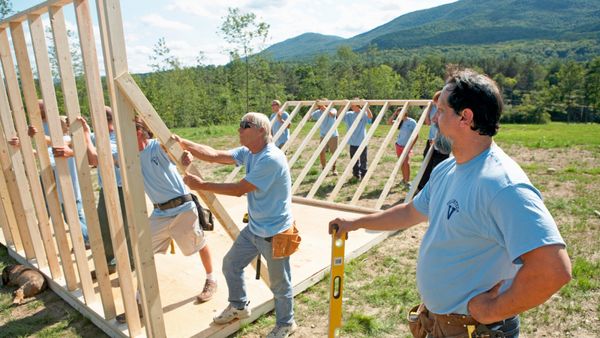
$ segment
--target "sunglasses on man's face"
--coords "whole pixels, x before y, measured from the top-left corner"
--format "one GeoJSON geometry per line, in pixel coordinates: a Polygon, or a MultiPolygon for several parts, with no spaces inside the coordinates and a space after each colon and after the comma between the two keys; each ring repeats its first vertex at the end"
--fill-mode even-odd
{"type": "Polygon", "coordinates": [[[240,123],[240,128],[245,129],[251,128],[256,126],[255,124],[249,121],[243,120],[240,123]]]}

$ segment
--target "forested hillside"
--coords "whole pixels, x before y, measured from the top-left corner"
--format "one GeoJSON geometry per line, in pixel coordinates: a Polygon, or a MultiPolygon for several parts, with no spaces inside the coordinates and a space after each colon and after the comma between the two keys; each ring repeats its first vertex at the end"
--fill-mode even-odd
{"type": "MultiPolygon", "coordinates": [[[[374,99],[391,98],[414,99],[429,98],[442,87],[447,65],[451,63],[476,68],[493,77],[501,86],[507,104],[504,121],[542,123],[551,120],[576,122],[600,122],[600,57],[580,62],[565,58],[552,57],[545,62],[538,62],[535,57],[511,56],[501,52],[486,53],[482,50],[479,54],[464,56],[459,53],[442,53],[438,51],[401,55],[371,49],[363,53],[356,53],[347,48],[340,48],[334,56],[321,55],[312,62],[300,63],[288,63],[269,60],[258,57],[250,59],[249,86],[249,110],[270,113],[270,100],[276,98],[282,100],[311,100],[320,98],[341,99],[356,97],[374,99]]],[[[200,66],[174,69],[136,76],[141,87],[170,127],[192,127],[201,125],[227,123],[238,120],[245,111],[245,66],[243,60],[238,59],[225,66],[200,66]]]]}
{"type": "Polygon", "coordinates": [[[463,0],[453,3],[402,15],[391,21],[372,30],[348,39],[327,39],[314,33],[310,35],[312,41],[305,36],[301,39],[293,38],[274,45],[265,50],[273,59],[285,61],[305,60],[323,53],[334,53],[341,46],[348,46],[355,50],[365,50],[370,45],[376,45],[380,50],[393,49],[407,49],[423,47],[438,47],[442,46],[494,44],[499,42],[518,41],[536,42],[540,40],[565,41],[594,40],[597,48],[600,37],[600,1],[592,0],[463,0]]]}

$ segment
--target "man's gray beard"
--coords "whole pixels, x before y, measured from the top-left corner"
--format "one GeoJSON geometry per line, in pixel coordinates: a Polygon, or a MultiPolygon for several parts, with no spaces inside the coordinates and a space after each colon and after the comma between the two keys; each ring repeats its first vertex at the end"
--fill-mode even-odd
{"type": "Polygon", "coordinates": [[[438,132],[435,139],[434,140],[434,146],[436,150],[443,154],[449,154],[452,150],[452,141],[448,138],[443,135],[439,132],[438,132]]]}

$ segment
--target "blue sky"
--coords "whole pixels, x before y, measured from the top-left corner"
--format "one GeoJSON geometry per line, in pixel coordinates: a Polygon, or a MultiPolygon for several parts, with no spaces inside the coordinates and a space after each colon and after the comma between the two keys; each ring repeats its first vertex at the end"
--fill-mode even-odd
{"type": "MultiPolygon", "coordinates": [[[[173,54],[186,65],[195,64],[197,57],[202,53],[205,58],[204,64],[225,64],[230,58],[224,51],[226,43],[217,32],[229,7],[238,7],[243,12],[254,12],[258,19],[270,25],[269,36],[266,47],[307,32],[313,32],[347,38],[367,31],[409,12],[434,7],[456,1],[452,0],[342,0],[222,0],[216,1],[194,0],[121,0],[122,11],[130,70],[134,72],[145,72],[149,70],[150,57],[153,47],[160,37],[164,37],[173,54]]],[[[42,2],[33,0],[12,0],[13,8],[18,12],[42,2]]],[[[75,19],[71,5],[65,11],[68,27],[75,27],[75,19]]]]}

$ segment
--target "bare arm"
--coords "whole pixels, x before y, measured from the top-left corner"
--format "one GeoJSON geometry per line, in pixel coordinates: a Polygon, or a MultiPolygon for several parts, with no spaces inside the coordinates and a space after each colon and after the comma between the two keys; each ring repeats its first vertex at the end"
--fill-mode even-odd
{"type": "Polygon", "coordinates": [[[369,119],[373,119],[373,115],[369,107],[367,107],[366,112],[367,116],[369,119]]]}
{"type": "Polygon", "coordinates": [[[386,210],[354,219],[337,218],[329,222],[330,232],[333,224],[339,225],[338,237],[340,237],[345,233],[357,230],[361,228],[371,230],[381,231],[400,230],[408,228],[416,224],[426,221],[427,217],[416,210],[412,202],[405,204],[401,204],[386,210]]]}
{"type": "Polygon", "coordinates": [[[86,144],[86,149],[88,160],[89,166],[97,167],[98,163],[98,156],[96,148],[93,143],[91,139],[90,129],[88,124],[86,120],[81,116],[76,117],[76,122],[80,122],[82,125],[82,127],[86,144]]]}
{"type": "Polygon", "coordinates": [[[235,161],[231,155],[228,151],[221,150],[217,150],[207,145],[199,144],[186,139],[181,138],[177,135],[173,135],[172,138],[180,144],[184,150],[188,151],[195,157],[199,159],[207,162],[225,164],[235,164],[235,161]]]}
{"type": "Polygon", "coordinates": [[[396,110],[390,117],[388,120],[388,125],[392,125],[394,121],[394,120],[397,116],[398,114],[398,110],[396,110]]]}
{"type": "Polygon", "coordinates": [[[473,318],[484,324],[492,323],[516,315],[543,303],[571,279],[571,263],[565,248],[561,245],[548,245],[533,250],[521,256],[523,265],[516,275],[510,288],[503,293],[499,295],[500,283],[490,290],[474,297],[468,302],[468,309],[473,318]]]}
{"type": "Polygon", "coordinates": [[[214,193],[239,197],[249,192],[256,190],[255,186],[244,179],[243,179],[236,183],[217,183],[207,182],[198,177],[194,175],[189,174],[184,177],[184,183],[189,187],[194,190],[199,190],[210,191],[214,193]]]}

